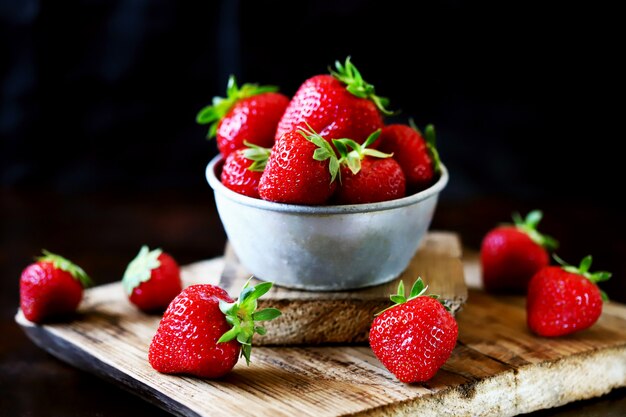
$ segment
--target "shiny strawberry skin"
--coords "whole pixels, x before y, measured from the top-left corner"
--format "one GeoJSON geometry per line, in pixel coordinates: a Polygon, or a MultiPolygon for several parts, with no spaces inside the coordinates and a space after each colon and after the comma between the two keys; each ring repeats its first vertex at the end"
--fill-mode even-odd
{"type": "Polygon", "coordinates": [[[428,296],[421,296],[382,312],[373,322],[369,336],[370,345],[374,353],[384,366],[401,381],[407,383],[427,381],[433,377],[450,356],[455,346],[458,335],[458,327],[454,318],[439,301],[428,296]]]}
{"type": "Polygon", "coordinates": [[[221,154],[226,158],[231,152],[244,147],[244,140],[263,147],[272,148],[278,123],[289,103],[289,98],[279,93],[270,92],[256,95],[237,101],[224,117],[220,121],[217,128],[217,145],[221,154]]]}
{"type": "Polygon", "coordinates": [[[229,372],[236,364],[240,351],[240,346],[236,339],[220,344],[216,343],[222,335],[231,328],[219,308],[219,301],[234,302],[222,288],[207,284],[189,286],[174,299],[166,310],[149,348],[149,362],[154,369],[160,372],[170,374],[187,374],[207,378],[218,378],[229,372]]]}
{"type": "Polygon", "coordinates": [[[241,149],[231,153],[227,158],[222,169],[221,178],[221,182],[228,188],[240,194],[255,198],[259,198],[258,187],[263,172],[253,171],[247,169],[255,162],[244,157],[241,149]]]}
{"type": "Polygon", "coordinates": [[[25,317],[32,322],[40,323],[49,318],[70,314],[75,312],[83,296],[83,285],[68,272],[57,268],[50,262],[39,262],[29,265],[22,273],[20,279],[20,305],[25,317]]]}
{"type": "Polygon", "coordinates": [[[160,266],[151,270],[149,280],[141,283],[135,288],[134,288],[129,300],[144,312],[162,312],[169,304],[182,290],[182,285],[179,266],[173,258],[167,253],[161,253],[158,258],[160,266]]]}
{"type": "Polygon", "coordinates": [[[547,337],[567,335],[590,327],[597,321],[602,312],[602,299],[600,291],[596,284],[583,276],[565,271],[561,267],[551,266],[542,269],[535,274],[529,283],[527,301],[527,322],[530,329],[536,334],[547,337]]]}
{"type": "Polygon", "coordinates": [[[407,125],[397,124],[392,124],[384,127],[381,132],[379,150],[386,153],[392,153],[394,158],[400,165],[405,175],[407,184],[407,188],[414,192],[422,190],[428,187],[433,183],[434,177],[433,161],[431,157],[425,140],[419,132],[407,125]]]}
{"type": "Polygon", "coordinates": [[[312,158],[317,147],[298,132],[292,131],[286,133],[278,139],[273,148],[265,169],[259,183],[259,194],[261,198],[269,201],[293,204],[300,204],[317,205],[325,203],[331,197],[337,185],[335,181],[331,182],[331,176],[328,166],[328,161],[317,161],[312,158]]]}
{"type": "Polygon", "coordinates": [[[350,138],[361,143],[374,131],[382,127],[383,119],[375,104],[370,100],[358,97],[347,91],[346,86],[331,75],[317,75],[305,81],[298,90],[292,99],[279,122],[276,132],[276,141],[286,133],[307,125],[327,140],[342,138],[350,138]]]}
{"type": "Polygon", "coordinates": [[[549,264],[549,255],[545,248],[535,242],[525,233],[512,226],[502,226],[492,230],[483,239],[481,247],[481,259],[484,287],[487,291],[496,292],[504,292],[525,293],[530,280],[535,273],[549,264]]]}
{"type": "Polygon", "coordinates": [[[345,165],[341,169],[341,183],[334,197],[335,201],[339,204],[358,204],[378,202],[396,199],[404,197],[406,192],[405,177],[399,164],[394,160],[390,158],[381,159],[366,156],[361,162],[361,169],[357,174],[353,174],[345,165]]]}

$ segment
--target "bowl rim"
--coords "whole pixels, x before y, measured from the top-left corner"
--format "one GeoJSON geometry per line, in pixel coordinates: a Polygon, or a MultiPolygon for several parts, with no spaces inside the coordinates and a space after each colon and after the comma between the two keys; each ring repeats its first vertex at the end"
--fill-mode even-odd
{"type": "Polygon", "coordinates": [[[438,195],[447,184],[449,179],[449,175],[446,167],[441,163],[441,173],[439,179],[432,185],[428,188],[417,193],[397,199],[374,203],[357,204],[347,205],[317,205],[319,206],[290,204],[274,202],[250,197],[235,192],[223,185],[216,174],[216,170],[224,160],[221,154],[217,154],[208,164],[205,171],[206,178],[209,184],[216,194],[220,194],[224,197],[243,205],[270,211],[297,214],[330,215],[335,214],[360,213],[389,210],[412,205],[438,195]]]}

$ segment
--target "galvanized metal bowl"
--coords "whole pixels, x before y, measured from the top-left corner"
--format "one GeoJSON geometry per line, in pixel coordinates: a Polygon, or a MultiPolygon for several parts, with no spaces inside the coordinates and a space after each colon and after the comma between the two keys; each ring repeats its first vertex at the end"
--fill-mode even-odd
{"type": "Polygon", "coordinates": [[[306,290],[325,291],[355,289],[381,284],[392,280],[402,273],[415,253],[431,222],[440,192],[448,182],[448,172],[442,164],[442,174],[437,182],[427,189],[400,199],[370,204],[323,206],[308,206],[277,203],[251,198],[234,192],[223,185],[219,178],[223,162],[219,154],[207,165],[206,174],[208,182],[214,191],[217,208],[229,240],[243,265],[259,279],[270,281],[282,286],[306,290]]]}

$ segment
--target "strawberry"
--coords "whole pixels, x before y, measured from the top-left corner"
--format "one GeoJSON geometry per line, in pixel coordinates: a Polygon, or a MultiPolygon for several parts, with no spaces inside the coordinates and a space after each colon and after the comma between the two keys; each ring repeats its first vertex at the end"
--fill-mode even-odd
{"type": "Polygon", "coordinates": [[[336,187],[335,179],[339,172],[339,161],[332,146],[320,135],[311,130],[300,129],[296,131],[290,131],[281,136],[274,146],[259,184],[259,194],[262,199],[284,203],[317,205],[325,203],[332,195],[336,187]]]}
{"type": "Polygon", "coordinates": [[[405,177],[399,164],[389,157],[393,155],[367,148],[377,140],[381,133],[380,129],[370,135],[362,146],[350,139],[334,139],[333,143],[341,156],[340,162],[341,166],[341,183],[335,195],[336,202],[340,204],[353,204],[370,203],[401,198],[405,196],[405,177]],[[352,151],[348,151],[348,147],[352,148],[352,151]]]}
{"type": "Polygon", "coordinates": [[[216,286],[207,284],[195,285],[186,288],[173,300],[165,312],[149,348],[149,362],[154,369],[160,372],[170,374],[188,374],[206,378],[218,378],[229,372],[237,362],[240,355],[244,357],[249,365],[252,338],[255,333],[265,334],[265,327],[255,325],[256,321],[272,320],[280,315],[280,310],[268,308],[256,312],[257,299],[271,289],[272,283],[265,282],[252,287],[246,284],[236,302],[222,289],[216,286]]]}
{"type": "Polygon", "coordinates": [[[240,194],[255,198],[259,198],[258,186],[263,172],[270,154],[270,149],[257,146],[245,141],[247,148],[239,149],[229,154],[223,166],[221,174],[221,182],[228,188],[240,194]]]}
{"type": "Polygon", "coordinates": [[[393,154],[394,159],[399,163],[406,178],[407,188],[414,192],[420,191],[430,186],[440,171],[440,161],[436,146],[436,139],[434,126],[430,124],[426,126],[424,137],[421,132],[411,119],[411,126],[399,124],[386,125],[382,130],[379,149],[384,152],[393,154]]]}
{"type": "Polygon", "coordinates": [[[150,251],[148,247],[144,245],[138,254],[128,265],[122,280],[122,285],[131,302],[144,312],[161,312],[165,309],[175,296],[181,292],[182,288],[179,266],[171,256],[160,249],[150,251]]]}
{"type": "Polygon", "coordinates": [[[481,256],[483,284],[485,289],[492,292],[508,292],[525,293],[530,279],[539,270],[549,264],[549,258],[547,250],[555,249],[558,245],[557,241],[551,237],[539,233],[536,228],[543,216],[541,211],[536,210],[529,213],[524,221],[518,213],[513,214],[514,225],[504,225],[491,230],[483,239],[481,247],[481,256]]]}
{"type": "Polygon", "coordinates": [[[588,272],[592,262],[592,257],[588,256],[583,259],[578,267],[568,265],[555,255],[555,259],[564,266],[560,267],[554,266],[544,267],[535,274],[529,283],[527,301],[527,319],[528,327],[536,334],[542,336],[560,336],[570,334],[590,327],[597,321],[602,312],[603,299],[607,299],[606,295],[598,287],[595,283],[608,280],[612,275],[605,271],[593,273],[588,272]]]}
{"type": "Polygon", "coordinates": [[[450,356],[455,346],[458,334],[458,327],[454,318],[434,295],[424,295],[427,288],[419,277],[411,289],[409,299],[405,297],[404,286],[401,280],[398,289],[398,294],[392,295],[391,299],[395,304],[378,315],[373,322],[370,330],[369,339],[370,345],[374,353],[384,366],[402,382],[409,383],[427,381],[433,377],[450,356]]]}
{"type": "Polygon", "coordinates": [[[20,282],[20,306],[25,317],[32,322],[41,323],[51,318],[68,315],[75,312],[83,296],[83,289],[92,284],[91,280],[84,270],[70,261],[58,255],[43,250],[44,256],[38,257],[34,263],[25,268],[21,275],[20,282]]]}
{"type": "Polygon", "coordinates": [[[342,138],[350,138],[361,143],[374,131],[383,127],[381,112],[385,114],[391,114],[386,108],[389,100],[376,96],[374,86],[364,81],[360,73],[348,57],[343,65],[336,61],[336,71],[330,71],[332,75],[317,75],[305,81],[295,94],[280,121],[276,133],[276,141],[285,134],[305,125],[309,126],[327,140],[342,138]]]}
{"type": "Polygon", "coordinates": [[[244,140],[263,147],[269,147],[273,145],[277,125],[289,102],[287,97],[276,92],[278,88],[274,86],[259,86],[255,84],[245,84],[240,88],[236,85],[235,77],[231,75],[228,81],[226,98],[214,97],[211,105],[207,106],[200,110],[196,118],[198,124],[210,124],[208,138],[216,137],[219,151],[225,157],[235,150],[244,147],[244,140]]]}

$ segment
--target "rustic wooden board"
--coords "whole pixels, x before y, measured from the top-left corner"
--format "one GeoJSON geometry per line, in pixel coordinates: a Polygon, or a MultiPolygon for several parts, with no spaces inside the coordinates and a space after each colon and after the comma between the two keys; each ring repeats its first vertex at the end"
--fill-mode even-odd
{"type": "MultiPolygon", "coordinates": [[[[459,310],[467,298],[467,288],[464,281],[461,257],[462,252],[460,240],[456,234],[448,232],[431,232],[426,237],[405,271],[396,279],[386,284],[354,291],[318,292],[302,291],[275,286],[269,293],[260,300],[260,307],[272,306],[279,308],[283,314],[280,318],[265,324],[268,333],[257,340],[257,345],[277,345],[345,343],[353,343],[366,342],[369,330],[374,314],[389,306],[389,295],[395,293],[400,280],[403,280],[408,292],[416,279],[421,276],[429,287],[429,293],[438,294],[443,302],[455,313],[459,310]]],[[[251,275],[241,264],[231,246],[227,246],[225,254],[225,265],[219,285],[233,295],[237,294],[251,275]]],[[[192,269],[199,280],[205,273],[201,266],[192,269]]]]}
{"type": "MultiPolygon", "coordinates": [[[[626,305],[608,304],[599,322],[590,329],[568,337],[553,339],[537,338],[526,329],[523,299],[518,297],[493,297],[476,290],[470,291],[468,302],[459,315],[459,341],[450,359],[432,380],[422,384],[406,385],[398,382],[381,366],[367,346],[285,347],[260,347],[253,350],[253,362],[249,368],[241,361],[226,378],[216,381],[158,374],[147,363],[148,345],[158,325],[159,317],[142,314],[127,303],[120,284],[111,284],[89,290],[81,307],[81,317],[70,323],[35,326],[18,313],[16,320],[35,343],[65,361],[114,381],[150,401],[179,416],[229,416],[247,414],[262,416],[406,416],[410,415],[509,416],[564,404],[571,401],[605,394],[613,388],[626,385],[626,305]]],[[[194,265],[204,271],[203,282],[217,283],[224,261],[218,259],[194,265]]],[[[197,277],[186,268],[186,280],[197,277]]]]}

